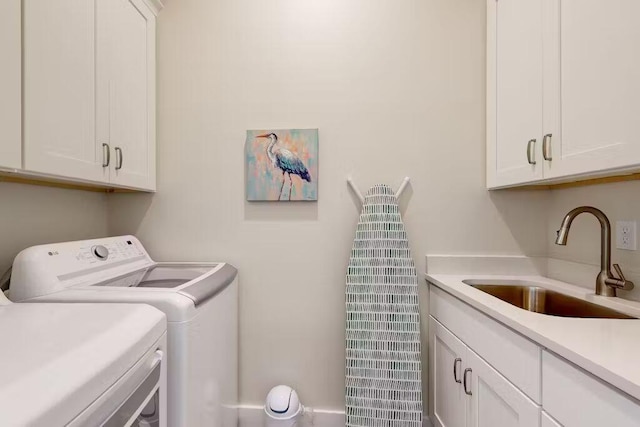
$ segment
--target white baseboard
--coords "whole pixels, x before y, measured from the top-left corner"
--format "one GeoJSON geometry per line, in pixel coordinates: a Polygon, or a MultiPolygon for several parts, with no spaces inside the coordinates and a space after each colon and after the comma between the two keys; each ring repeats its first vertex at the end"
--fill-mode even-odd
{"type": "MultiPolygon", "coordinates": [[[[305,413],[300,427],[345,427],[345,416],[344,411],[337,411],[309,408],[305,408],[305,413]]],[[[265,414],[263,406],[246,405],[242,405],[238,407],[239,421],[238,427],[263,427],[265,414]]]]}
{"type": "MultiPolygon", "coordinates": [[[[301,427],[345,427],[345,415],[344,411],[339,411],[305,408],[306,412],[303,423],[301,427]]],[[[263,406],[246,405],[242,405],[238,407],[239,421],[238,427],[263,427],[264,423],[264,410],[263,406]]],[[[432,427],[432,424],[425,414],[423,421],[423,427],[432,427]]]]}

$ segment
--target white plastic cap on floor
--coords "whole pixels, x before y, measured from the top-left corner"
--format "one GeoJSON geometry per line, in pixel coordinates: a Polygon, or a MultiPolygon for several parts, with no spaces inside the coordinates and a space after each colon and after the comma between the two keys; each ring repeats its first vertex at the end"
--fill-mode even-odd
{"type": "Polygon", "coordinates": [[[294,418],[301,413],[303,409],[296,391],[290,387],[285,385],[278,385],[270,390],[267,396],[265,404],[265,411],[268,416],[275,419],[286,420],[294,418]]]}

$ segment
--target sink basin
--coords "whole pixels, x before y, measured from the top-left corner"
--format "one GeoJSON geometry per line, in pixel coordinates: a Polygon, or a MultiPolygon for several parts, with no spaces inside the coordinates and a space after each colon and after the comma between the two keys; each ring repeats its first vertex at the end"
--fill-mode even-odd
{"type": "Polygon", "coordinates": [[[468,284],[471,286],[515,306],[529,311],[553,316],[583,318],[636,319],[633,317],[617,311],[573,297],[547,289],[535,286],[485,284],[468,284]]]}

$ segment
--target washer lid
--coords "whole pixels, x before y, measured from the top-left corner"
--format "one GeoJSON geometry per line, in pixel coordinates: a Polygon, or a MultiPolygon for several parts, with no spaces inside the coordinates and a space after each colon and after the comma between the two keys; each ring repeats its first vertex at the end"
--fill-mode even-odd
{"type": "Polygon", "coordinates": [[[44,304],[11,304],[0,307],[0,402],[0,412],[3,425],[30,425],[37,426],[66,425],[108,389],[149,350],[166,331],[166,319],[163,313],[151,306],[131,304],[44,304]]]}
{"type": "Polygon", "coordinates": [[[237,269],[232,265],[225,263],[157,263],[152,266],[97,283],[91,286],[148,289],[161,289],[172,290],[192,300],[195,307],[213,297],[222,291],[233,282],[237,275],[237,269]]]}
{"type": "Polygon", "coordinates": [[[179,292],[193,300],[196,306],[212,298],[225,289],[234,281],[237,275],[237,270],[234,266],[225,263],[210,272],[194,282],[184,286],[179,292]]]}

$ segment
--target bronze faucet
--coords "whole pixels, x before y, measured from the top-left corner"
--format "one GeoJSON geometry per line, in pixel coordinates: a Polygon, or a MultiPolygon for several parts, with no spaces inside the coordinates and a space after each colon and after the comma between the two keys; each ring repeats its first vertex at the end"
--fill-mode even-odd
{"type": "Polygon", "coordinates": [[[601,227],[601,270],[596,279],[596,295],[616,297],[616,289],[623,289],[628,290],[634,287],[633,282],[626,280],[618,264],[612,264],[619,277],[615,277],[612,273],[611,268],[611,225],[606,215],[600,210],[596,208],[588,206],[583,206],[571,210],[564,218],[561,227],[557,232],[556,244],[566,246],[568,235],[572,223],[576,216],[585,212],[590,213],[596,217],[600,223],[601,227]]]}

